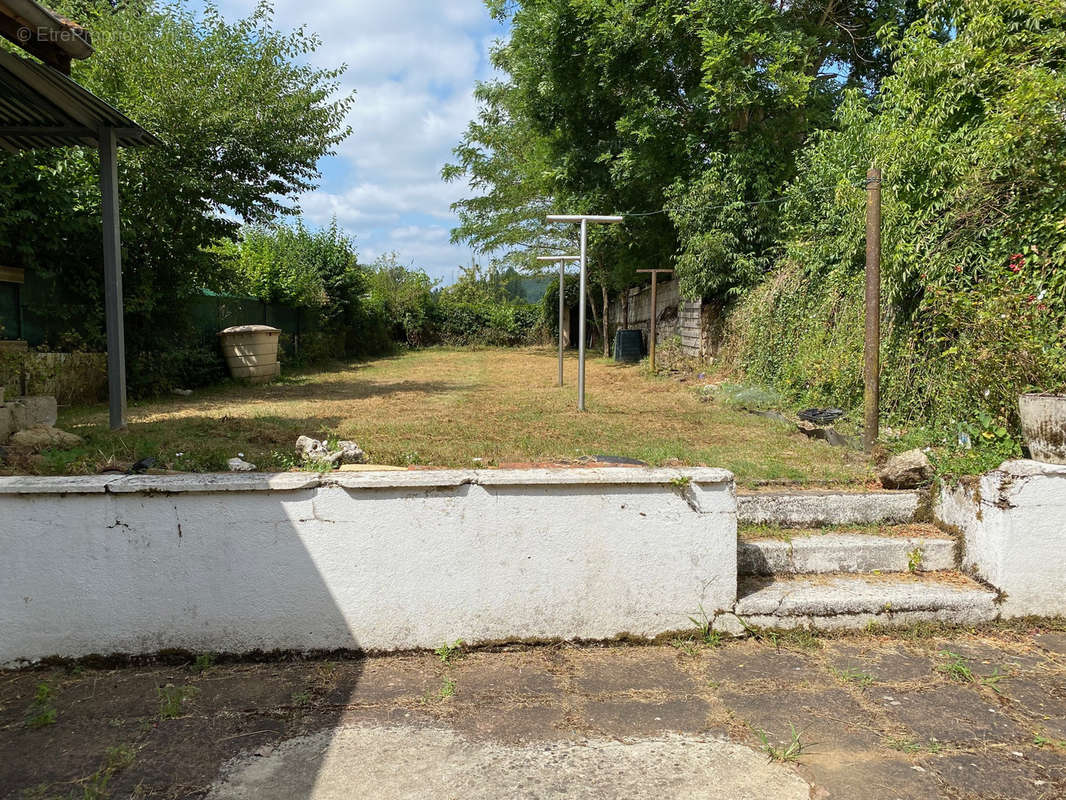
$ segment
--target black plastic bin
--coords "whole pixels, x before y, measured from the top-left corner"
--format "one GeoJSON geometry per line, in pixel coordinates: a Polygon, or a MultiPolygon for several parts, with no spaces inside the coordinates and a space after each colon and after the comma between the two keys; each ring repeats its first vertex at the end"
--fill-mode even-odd
{"type": "Polygon", "coordinates": [[[639,362],[644,354],[644,347],[643,332],[638,329],[621,329],[616,332],[614,355],[616,362],[629,363],[639,362]]]}

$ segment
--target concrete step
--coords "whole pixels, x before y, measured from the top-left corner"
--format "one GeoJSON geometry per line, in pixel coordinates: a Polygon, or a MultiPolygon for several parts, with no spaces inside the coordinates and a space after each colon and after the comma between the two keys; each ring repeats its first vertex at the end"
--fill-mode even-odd
{"type": "Polygon", "coordinates": [[[890,527],[875,529],[877,533],[858,531],[823,532],[819,531],[797,531],[791,535],[784,529],[778,536],[747,536],[742,533],[738,546],[738,573],[742,576],[753,575],[821,574],[830,573],[919,572],[949,570],[956,568],[956,541],[930,525],[907,525],[894,529],[890,527]]]}
{"type": "Polygon", "coordinates": [[[919,505],[920,494],[915,491],[885,491],[855,492],[818,490],[820,491],[795,491],[737,492],[738,522],[742,524],[764,524],[788,527],[812,527],[832,525],[898,524],[913,521],[919,505]]]}
{"type": "Polygon", "coordinates": [[[955,571],[921,575],[895,574],[886,576],[822,575],[804,575],[771,578],[747,578],[740,583],[735,613],[748,625],[768,628],[861,629],[872,623],[888,626],[905,626],[922,620],[958,624],[973,624],[994,620],[998,614],[996,594],[971,579],[955,571]]]}

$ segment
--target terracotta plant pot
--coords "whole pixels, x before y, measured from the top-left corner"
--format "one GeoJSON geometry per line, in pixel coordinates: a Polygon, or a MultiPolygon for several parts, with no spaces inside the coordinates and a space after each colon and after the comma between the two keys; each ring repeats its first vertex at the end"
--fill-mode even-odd
{"type": "Polygon", "coordinates": [[[1028,445],[1031,457],[1035,460],[1050,463],[1066,464],[1066,395],[1050,394],[1026,394],[1019,397],[1019,406],[1023,437],[1028,445]]]}

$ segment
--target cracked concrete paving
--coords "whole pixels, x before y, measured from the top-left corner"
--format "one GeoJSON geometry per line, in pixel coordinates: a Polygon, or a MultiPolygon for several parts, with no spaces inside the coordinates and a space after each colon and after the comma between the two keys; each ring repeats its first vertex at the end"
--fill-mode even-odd
{"type": "Polygon", "coordinates": [[[1066,795],[1066,636],[1063,623],[1039,629],[989,627],[970,632],[918,627],[904,634],[811,637],[800,633],[706,646],[691,639],[658,646],[578,646],[566,644],[453,654],[444,662],[434,654],[282,661],[160,664],[48,667],[0,674],[0,797],[41,800],[76,797],[258,799],[360,797],[808,798],[833,799],[1058,800],[1066,795]],[[765,750],[785,752],[793,744],[796,761],[770,761],[765,750]]]}
{"type": "Polygon", "coordinates": [[[270,751],[238,759],[208,795],[208,800],[279,800],[298,797],[319,800],[346,800],[353,797],[408,798],[544,798],[656,797],[727,800],[805,800],[810,796],[807,782],[785,767],[772,764],[748,747],[719,739],[674,735],[638,739],[626,742],[592,739],[580,742],[552,742],[513,746],[472,741],[448,729],[348,725],[333,730],[291,740],[270,751]]]}

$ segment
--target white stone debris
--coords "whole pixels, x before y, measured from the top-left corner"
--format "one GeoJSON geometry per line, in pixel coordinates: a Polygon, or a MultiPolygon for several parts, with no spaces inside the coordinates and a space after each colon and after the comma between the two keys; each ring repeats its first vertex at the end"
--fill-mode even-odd
{"type": "Polygon", "coordinates": [[[296,440],[295,452],[306,463],[326,463],[335,468],[342,465],[366,463],[367,459],[365,452],[354,441],[346,440],[340,440],[332,447],[326,442],[302,435],[296,440]]]}
{"type": "Polygon", "coordinates": [[[243,460],[243,458],[230,458],[227,463],[228,467],[231,472],[248,472],[256,470],[256,465],[243,460]]]}

